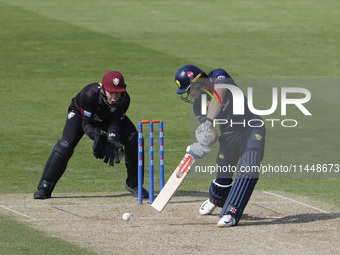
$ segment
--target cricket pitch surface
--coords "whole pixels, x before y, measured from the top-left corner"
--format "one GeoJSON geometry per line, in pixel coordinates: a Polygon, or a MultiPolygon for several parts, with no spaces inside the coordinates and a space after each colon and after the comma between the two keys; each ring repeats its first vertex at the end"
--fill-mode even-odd
{"type": "Polygon", "coordinates": [[[199,207],[208,197],[208,192],[179,191],[161,213],[157,212],[145,199],[142,204],[138,204],[136,198],[127,193],[95,193],[75,194],[53,193],[51,199],[43,200],[33,200],[33,194],[0,194],[0,213],[41,231],[52,237],[57,237],[100,254],[214,254],[338,254],[340,247],[339,237],[340,221],[339,209],[329,204],[312,201],[307,198],[285,193],[273,191],[259,191],[255,190],[238,226],[229,228],[218,228],[217,223],[219,219],[220,208],[216,209],[212,215],[204,216],[199,215],[199,207]],[[122,221],[122,215],[128,211],[132,216],[130,221],[122,221]]]}

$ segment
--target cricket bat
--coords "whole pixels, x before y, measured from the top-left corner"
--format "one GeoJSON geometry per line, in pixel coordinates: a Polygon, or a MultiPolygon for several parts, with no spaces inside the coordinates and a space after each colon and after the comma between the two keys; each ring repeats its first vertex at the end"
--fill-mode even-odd
{"type": "Polygon", "coordinates": [[[162,212],[162,211],[168,203],[170,200],[175,194],[181,184],[189,172],[191,168],[195,161],[195,159],[191,154],[187,153],[186,153],[184,157],[171,176],[152,204],[152,208],[153,206],[157,211],[162,212]]]}

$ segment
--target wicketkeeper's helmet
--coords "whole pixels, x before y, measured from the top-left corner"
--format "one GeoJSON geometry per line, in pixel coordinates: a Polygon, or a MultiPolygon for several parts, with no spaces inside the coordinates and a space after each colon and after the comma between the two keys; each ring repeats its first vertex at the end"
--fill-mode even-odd
{"type": "Polygon", "coordinates": [[[179,89],[178,88],[177,94],[182,94],[188,91],[188,90],[192,84],[196,82],[199,78],[206,78],[207,76],[205,72],[196,66],[192,65],[183,65],[177,72],[175,76],[175,82],[179,89]]]}

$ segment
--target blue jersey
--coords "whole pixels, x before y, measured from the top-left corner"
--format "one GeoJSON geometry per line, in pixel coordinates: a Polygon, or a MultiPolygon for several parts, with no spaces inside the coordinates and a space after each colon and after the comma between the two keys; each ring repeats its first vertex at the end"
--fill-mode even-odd
{"type": "MultiPolygon", "coordinates": [[[[260,117],[251,113],[248,107],[247,98],[244,98],[244,115],[233,115],[233,97],[231,92],[228,88],[222,100],[222,109],[216,118],[224,120],[227,124],[220,125],[221,133],[225,132],[242,129],[246,127],[249,120],[254,119],[260,119],[260,117]]],[[[208,86],[202,86],[212,94],[213,92],[209,86],[213,88],[218,84],[229,84],[238,87],[234,81],[231,77],[225,70],[221,69],[215,69],[208,74],[209,82],[208,86]]],[[[195,114],[197,118],[202,124],[206,119],[206,115],[201,115],[202,111],[201,106],[202,106],[201,97],[194,101],[193,108],[195,114]]],[[[212,102],[211,99],[212,99],[203,89],[203,93],[207,94],[207,101],[210,103],[215,103],[219,104],[221,102],[212,102]]]]}

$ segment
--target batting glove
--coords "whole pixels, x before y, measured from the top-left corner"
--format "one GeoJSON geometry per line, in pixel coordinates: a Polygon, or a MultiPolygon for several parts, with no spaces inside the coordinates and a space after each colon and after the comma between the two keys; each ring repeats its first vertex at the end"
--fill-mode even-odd
{"type": "Polygon", "coordinates": [[[210,146],[214,138],[213,131],[212,123],[209,121],[205,121],[196,129],[196,133],[195,131],[197,141],[204,146],[210,146]]]}
{"type": "Polygon", "coordinates": [[[194,158],[199,159],[200,159],[207,155],[211,150],[208,146],[205,146],[199,143],[194,143],[187,147],[186,152],[190,153],[194,158]]]}

